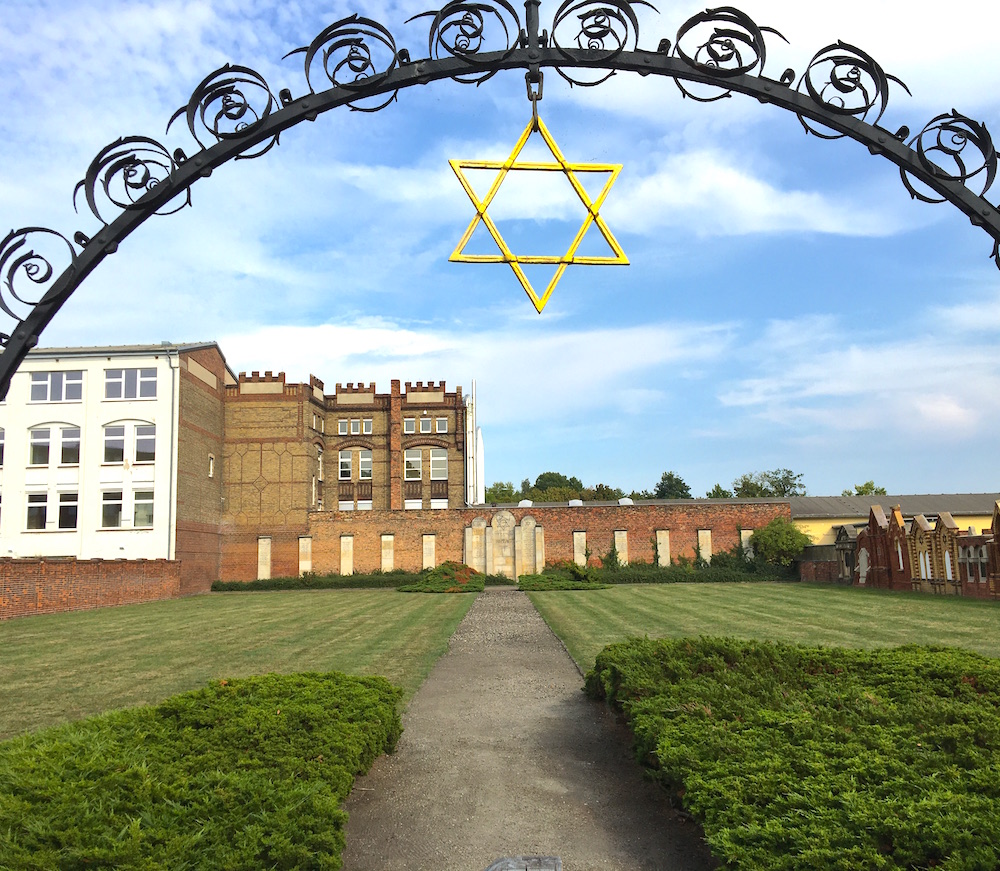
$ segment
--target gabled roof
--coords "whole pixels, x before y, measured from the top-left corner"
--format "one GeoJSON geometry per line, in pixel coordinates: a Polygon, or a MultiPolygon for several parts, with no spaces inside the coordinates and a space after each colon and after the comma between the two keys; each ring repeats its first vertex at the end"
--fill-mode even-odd
{"type": "Polygon", "coordinates": [[[931,525],[922,513],[914,516],[911,527],[913,526],[917,526],[919,531],[923,532],[930,533],[932,529],[931,525]]]}
{"type": "Polygon", "coordinates": [[[790,506],[792,519],[850,518],[855,517],[867,519],[873,505],[900,506],[902,514],[907,517],[921,514],[938,516],[944,511],[954,515],[992,515],[996,504],[1000,501],[1000,493],[967,493],[963,494],[926,494],[859,496],[794,496],[787,499],[790,506]]]}
{"type": "Polygon", "coordinates": [[[870,516],[877,524],[882,529],[886,529],[888,525],[888,522],[884,511],[879,503],[871,506],[870,511],[870,516]]]}

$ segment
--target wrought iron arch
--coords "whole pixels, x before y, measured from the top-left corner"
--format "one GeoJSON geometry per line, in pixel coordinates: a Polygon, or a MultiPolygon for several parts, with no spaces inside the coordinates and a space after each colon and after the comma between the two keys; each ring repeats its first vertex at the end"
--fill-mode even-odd
{"type": "Polygon", "coordinates": [[[893,132],[878,125],[888,104],[890,86],[907,88],[862,49],[839,41],[817,50],[800,75],[788,68],[775,79],[764,75],[767,39],[784,37],[732,7],[711,8],[683,22],[672,42],[662,38],[654,49],[639,47],[638,6],[653,7],[644,0],[563,0],[546,29],[540,29],[539,0],[524,0],[524,19],[508,0],[452,0],[441,8],[415,17],[429,20],[427,56],[415,61],[382,24],[357,15],[330,24],[307,45],[289,52],[304,59],[304,92],[296,98],[288,88],[276,92],[255,70],[229,64],[209,74],[167,124],[167,134],[182,117],[195,146],[173,148],[146,136],[127,136],[108,145],[94,158],[74,193],[74,204],[82,197],[103,228],[91,237],[77,231],[71,240],[53,229],[30,226],[12,231],[0,242],[0,310],[14,323],[9,333],[0,333],[0,398],[6,395],[12,375],[61,306],[98,265],[150,216],[171,214],[191,204],[191,187],[227,161],[260,157],[277,145],[282,131],[340,106],[363,112],[379,111],[395,101],[402,89],[445,79],[479,85],[500,71],[524,69],[529,99],[539,99],[544,69],[551,69],[575,86],[597,86],[621,71],[672,78],[683,95],[705,103],[741,93],[794,113],[807,133],[828,139],[850,137],[896,165],[910,196],[928,203],[950,202],[993,238],[992,257],[1000,269],[1000,213],[986,197],[995,179],[998,158],[987,126],[953,110],[929,119],[914,135],[906,125],[893,132]]]}

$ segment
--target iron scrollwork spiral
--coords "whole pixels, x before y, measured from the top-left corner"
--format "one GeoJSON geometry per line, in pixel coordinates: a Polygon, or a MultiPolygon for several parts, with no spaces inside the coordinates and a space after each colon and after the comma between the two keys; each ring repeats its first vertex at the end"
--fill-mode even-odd
{"type": "Polygon", "coordinates": [[[449,56],[459,58],[473,67],[480,66],[476,71],[451,77],[457,81],[469,84],[481,84],[493,76],[497,70],[481,69],[479,57],[487,52],[500,51],[505,59],[517,48],[521,27],[518,11],[506,0],[485,0],[479,3],[466,0],[453,0],[437,11],[424,12],[410,18],[407,22],[426,17],[432,17],[428,40],[428,54],[435,60],[449,56]]]}
{"type": "MultiPolygon", "coordinates": [[[[797,90],[808,95],[828,112],[840,116],[852,116],[871,125],[877,124],[885,111],[888,101],[890,81],[896,82],[909,94],[907,86],[897,77],[886,74],[881,65],[863,50],[842,41],[825,47],[815,54],[798,83],[797,90]]],[[[845,135],[820,126],[799,114],[799,121],[808,132],[826,139],[836,139],[845,135]]]]}
{"type": "MultiPolygon", "coordinates": [[[[74,191],[74,205],[82,187],[91,211],[103,224],[109,224],[113,218],[105,212],[109,205],[124,210],[140,208],[143,197],[159,185],[170,184],[170,175],[178,168],[178,162],[161,143],[147,137],[133,136],[120,139],[103,149],[92,161],[83,180],[78,183],[74,191]]],[[[161,215],[172,214],[191,203],[190,189],[186,188],[179,203],[169,202],[155,212],[161,215]]]]}
{"type": "MultiPolygon", "coordinates": [[[[953,109],[951,113],[942,114],[931,120],[907,145],[914,150],[923,169],[936,177],[956,181],[968,187],[975,183],[977,196],[983,196],[993,183],[997,172],[997,154],[990,134],[985,125],[958,113],[953,109]]],[[[911,176],[905,169],[901,169],[901,179],[912,197],[927,203],[938,203],[946,201],[944,197],[927,193],[925,189],[917,189],[911,176]]]]}
{"type": "MultiPolygon", "coordinates": [[[[553,19],[551,39],[553,46],[565,56],[568,48],[581,49],[593,53],[595,62],[604,62],[612,59],[625,51],[634,50],[637,46],[639,31],[639,23],[634,10],[635,6],[646,6],[655,10],[654,6],[644,0],[611,0],[605,3],[598,0],[566,0],[559,7],[553,19]]],[[[594,78],[583,79],[578,72],[571,76],[560,67],[556,67],[557,72],[572,85],[593,86],[606,82],[615,72],[594,72],[594,78]]]]}
{"type": "MultiPolygon", "coordinates": [[[[375,21],[356,15],[352,15],[329,26],[316,36],[310,44],[288,52],[285,57],[303,53],[306,80],[312,93],[317,93],[317,83],[320,76],[328,82],[318,90],[326,90],[329,85],[347,89],[358,89],[378,83],[396,69],[399,57],[394,39],[387,29],[375,21]]],[[[361,105],[355,100],[347,104],[353,111],[375,112],[387,106],[397,98],[394,91],[380,102],[361,105]]]]}
{"type": "MultiPolygon", "coordinates": [[[[70,241],[56,231],[40,227],[27,227],[9,233],[0,244],[0,310],[19,324],[43,298],[66,267],[75,268],[77,257],[75,249],[70,241]]],[[[0,345],[6,346],[9,334],[0,332],[0,345]]]]}
{"type": "MultiPolygon", "coordinates": [[[[206,135],[218,142],[246,137],[259,128],[280,105],[262,76],[247,67],[228,64],[207,76],[194,91],[186,107],[181,107],[171,118],[167,126],[168,131],[175,120],[184,114],[191,135],[203,149],[208,147],[203,139],[206,135]]],[[[261,156],[279,142],[276,134],[258,148],[238,155],[235,159],[248,159],[261,156]]]]}
{"type": "MultiPolygon", "coordinates": [[[[784,35],[772,28],[759,26],[743,12],[730,6],[707,10],[690,18],[679,29],[674,47],[674,54],[688,65],[721,80],[752,73],[755,69],[759,75],[763,70],[766,58],[766,48],[764,33],[772,33],[786,42],[784,35]]],[[[676,79],[676,83],[683,95],[701,102],[710,102],[730,96],[732,92],[720,84],[721,92],[713,88],[711,94],[695,93],[690,85],[676,79]]]]}

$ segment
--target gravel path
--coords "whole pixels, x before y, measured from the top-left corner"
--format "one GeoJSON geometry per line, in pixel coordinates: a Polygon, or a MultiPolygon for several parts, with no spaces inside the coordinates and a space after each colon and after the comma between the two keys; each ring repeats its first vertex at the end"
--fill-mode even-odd
{"type": "Polygon", "coordinates": [[[343,871],[482,871],[501,857],[535,855],[561,857],[563,871],[699,871],[716,867],[695,826],[677,817],[656,786],[644,780],[623,733],[602,704],[590,701],[581,691],[582,679],[576,666],[524,594],[512,589],[488,588],[477,599],[452,638],[450,647],[412,700],[403,718],[404,731],[395,755],[380,758],[367,776],[358,780],[345,806],[349,813],[343,871]]]}

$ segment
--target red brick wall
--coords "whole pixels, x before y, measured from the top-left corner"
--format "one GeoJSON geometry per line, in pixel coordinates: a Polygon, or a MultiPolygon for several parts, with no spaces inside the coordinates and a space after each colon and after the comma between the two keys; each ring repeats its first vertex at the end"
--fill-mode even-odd
{"type": "MultiPolygon", "coordinates": [[[[259,528],[243,533],[225,535],[222,568],[225,580],[248,580],[257,576],[257,535],[272,536],[272,577],[298,575],[298,536],[312,535],[312,569],[320,574],[340,571],[340,536],[353,535],[354,571],[367,572],[381,567],[381,535],[394,535],[394,567],[418,571],[422,566],[423,534],[434,534],[436,563],[464,558],[464,530],[479,516],[488,520],[501,509],[483,506],[462,509],[407,511],[310,512],[308,529],[259,528]]],[[[629,560],[652,562],[655,530],[670,530],[670,556],[694,558],[698,529],[711,529],[713,552],[726,551],[740,542],[740,529],[760,529],[775,517],[791,518],[788,503],[680,503],[609,506],[507,508],[519,523],[524,516],[531,516],[544,531],[546,562],[573,559],[573,531],[585,531],[593,565],[610,550],[615,529],[628,531],[629,560]]]]}
{"type": "Polygon", "coordinates": [[[173,598],[180,594],[181,565],[178,561],[156,560],[106,560],[41,559],[0,559],[0,619],[46,613],[80,610],[173,598]]]}
{"type": "Polygon", "coordinates": [[[835,561],[804,561],[799,563],[800,579],[805,582],[812,582],[835,583],[839,582],[839,563],[835,561]]]}

